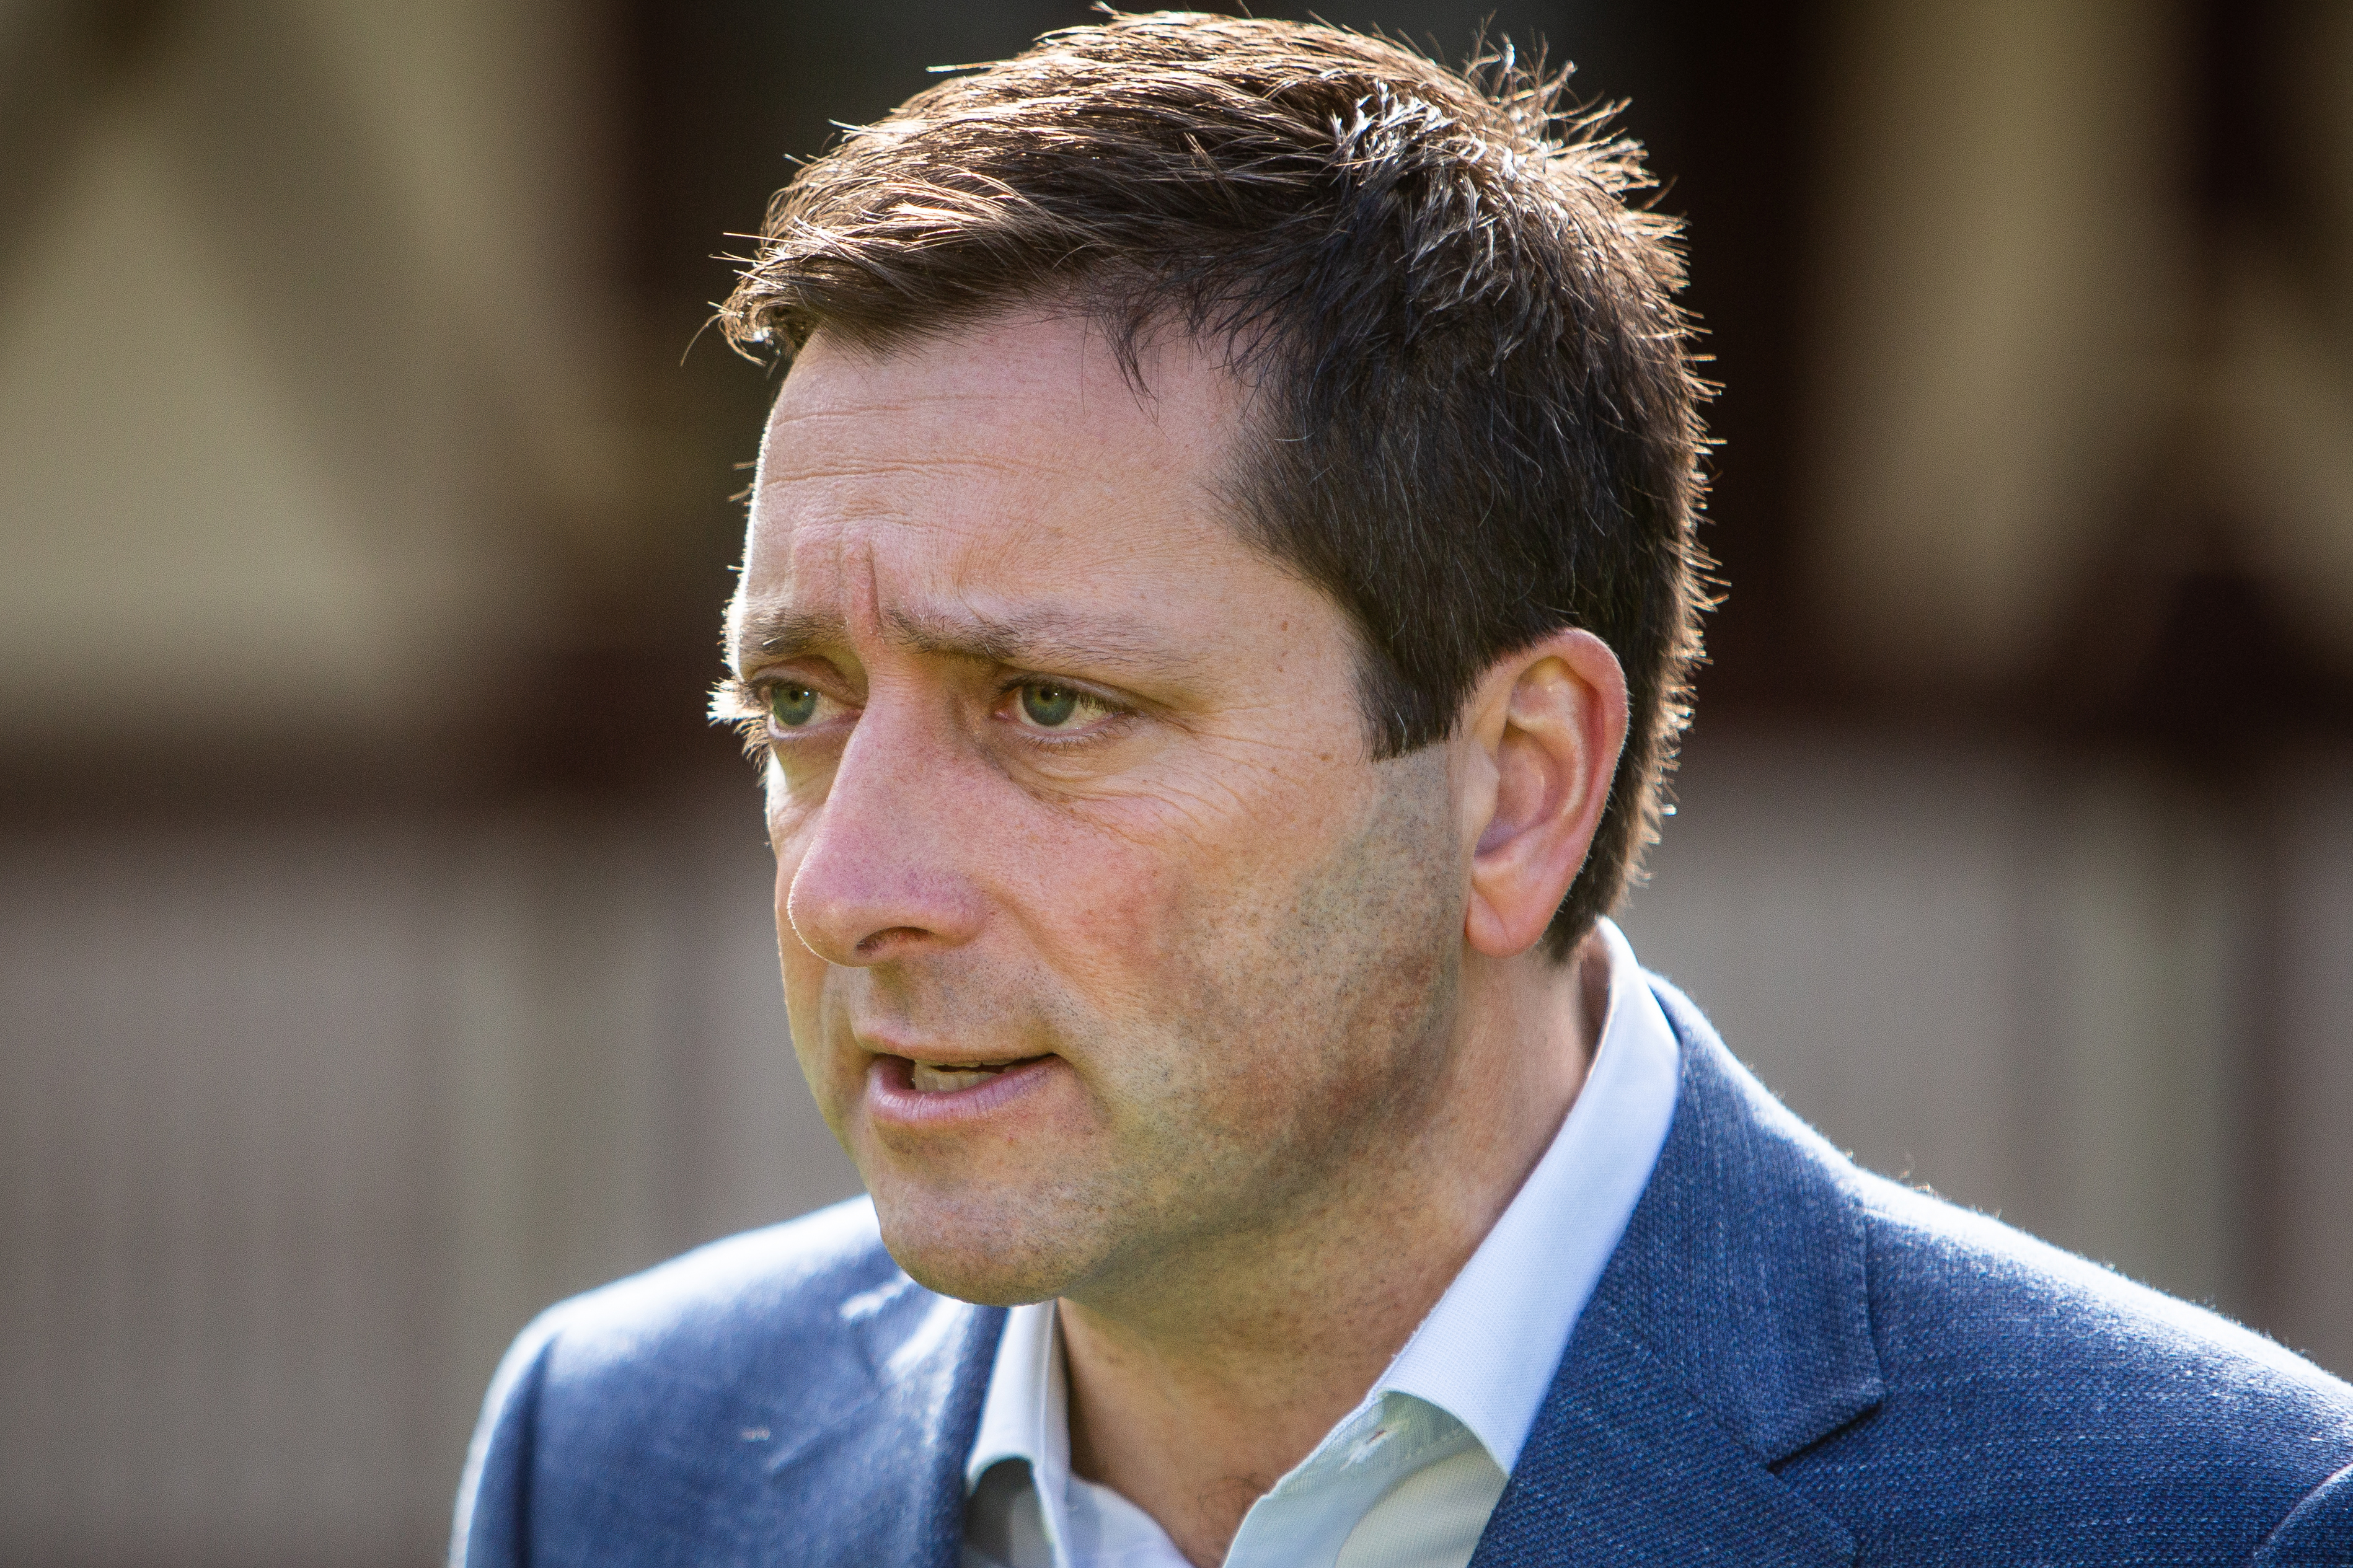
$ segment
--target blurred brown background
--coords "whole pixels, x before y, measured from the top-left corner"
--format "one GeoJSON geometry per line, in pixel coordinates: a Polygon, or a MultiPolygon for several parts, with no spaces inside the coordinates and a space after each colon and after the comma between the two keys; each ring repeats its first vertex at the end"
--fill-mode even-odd
{"type": "MultiPolygon", "coordinates": [[[[691,1245],[855,1190],[797,1081],[777,1000],[752,775],[701,714],[767,380],[699,331],[791,154],[923,86],[925,65],[994,58],[1086,13],[1059,0],[558,5],[547,0],[0,0],[0,1563],[36,1564],[425,1564],[437,1554],[472,1410],[502,1342],[546,1301],[691,1245]]],[[[1671,832],[1625,921],[1645,958],[1689,987],[1773,1085],[1857,1155],[2242,1317],[2353,1373],[2353,8],[2329,0],[1500,1],[1495,28],[1577,59],[1586,94],[1620,99],[1694,231],[1694,287],[1725,391],[1710,540],[1730,579],[1671,832]]],[[[1488,1],[1326,5],[1462,56],[1488,1]]]]}

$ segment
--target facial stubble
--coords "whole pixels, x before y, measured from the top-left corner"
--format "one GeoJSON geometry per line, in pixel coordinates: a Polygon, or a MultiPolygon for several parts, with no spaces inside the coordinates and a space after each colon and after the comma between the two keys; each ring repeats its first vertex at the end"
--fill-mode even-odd
{"type": "Polygon", "coordinates": [[[1088,1145],[1056,1150],[1008,1183],[941,1183],[906,1172],[869,1171],[887,1246],[915,1279],[944,1293],[997,1305],[1064,1297],[1085,1302],[1149,1301],[1184,1285],[1299,1267],[1324,1239],[1377,1220],[1448,1089],[1460,987],[1464,889],[1442,746],[1377,763],[1356,821],[1291,877],[1199,889],[1174,904],[1141,983],[1102,1003],[1062,977],[1022,976],[978,966],[958,976],[962,1004],[1001,1017],[1008,1003],[1025,1016],[1025,1031],[1071,1063],[1093,1112],[1088,1145]]]}

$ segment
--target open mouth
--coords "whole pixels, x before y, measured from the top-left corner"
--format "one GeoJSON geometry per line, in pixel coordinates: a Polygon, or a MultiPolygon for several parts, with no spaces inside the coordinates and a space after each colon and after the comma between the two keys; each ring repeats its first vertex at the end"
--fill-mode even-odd
{"type": "Polygon", "coordinates": [[[1044,1059],[1041,1056],[1012,1061],[994,1063],[941,1064],[910,1061],[909,1081],[918,1093],[934,1094],[955,1092],[986,1083],[1010,1070],[1044,1059]]]}

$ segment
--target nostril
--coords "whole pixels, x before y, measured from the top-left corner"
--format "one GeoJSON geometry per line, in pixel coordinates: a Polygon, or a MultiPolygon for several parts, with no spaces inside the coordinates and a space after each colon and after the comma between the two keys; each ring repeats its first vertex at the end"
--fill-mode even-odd
{"type": "Polygon", "coordinates": [[[855,952],[863,957],[874,956],[900,940],[919,937],[923,934],[917,928],[907,926],[894,926],[871,934],[858,941],[854,945],[855,952]]]}

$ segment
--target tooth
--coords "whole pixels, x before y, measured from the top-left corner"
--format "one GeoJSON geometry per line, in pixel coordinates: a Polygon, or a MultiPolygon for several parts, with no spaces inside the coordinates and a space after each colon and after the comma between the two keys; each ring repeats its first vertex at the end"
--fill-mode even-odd
{"type": "Polygon", "coordinates": [[[968,1088],[986,1080],[1003,1069],[997,1068],[975,1065],[946,1067],[916,1062],[912,1065],[911,1081],[916,1091],[927,1093],[946,1092],[968,1088]]]}

